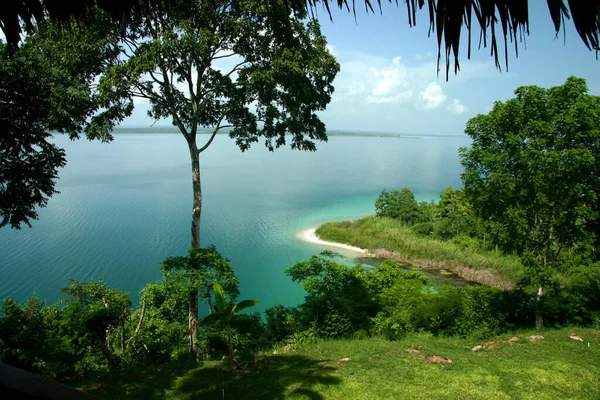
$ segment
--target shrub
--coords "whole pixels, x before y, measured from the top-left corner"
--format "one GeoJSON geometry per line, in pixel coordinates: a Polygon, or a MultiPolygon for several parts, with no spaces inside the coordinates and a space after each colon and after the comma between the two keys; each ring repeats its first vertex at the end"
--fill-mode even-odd
{"type": "Polygon", "coordinates": [[[417,202],[414,197],[414,193],[409,188],[405,188],[399,191],[394,189],[390,192],[383,190],[375,203],[376,215],[379,216],[388,217],[399,220],[406,224],[412,224],[418,221],[420,217],[419,207],[417,202]]]}
{"type": "Polygon", "coordinates": [[[293,309],[284,306],[280,304],[268,308],[265,312],[266,316],[266,326],[268,338],[271,343],[275,343],[283,341],[289,338],[294,333],[293,309]]]}

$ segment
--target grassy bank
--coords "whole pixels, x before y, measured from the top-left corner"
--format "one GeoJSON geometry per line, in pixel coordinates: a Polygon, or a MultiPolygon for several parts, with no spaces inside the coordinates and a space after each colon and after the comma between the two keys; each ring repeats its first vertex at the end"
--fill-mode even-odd
{"type": "Polygon", "coordinates": [[[185,363],[164,365],[113,373],[101,379],[78,386],[92,394],[108,399],[197,399],[473,399],[597,399],[600,394],[600,332],[589,329],[568,328],[542,332],[544,339],[531,342],[528,337],[541,334],[535,331],[520,331],[498,337],[485,343],[464,339],[409,335],[404,340],[392,342],[379,339],[322,341],[287,351],[279,350],[277,354],[269,353],[259,357],[256,368],[231,372],[223,362],[185,363]],[[486,345],[482,350],[473,353],[472,348],[477,345],[486,345]],[[577,334],[584,342],[568,338],[573,333],[577,334]],[[516,336],[519,341],[508,341],[516,336]]]}
{"type": "Polygon", "coordinates": [[[317,229],[316,233],[319,239],[352,245],[369,250],[371,254],[410,263],[427,268],[447,269],[466,279],[503,289],[511,288],[516,281],[520,279],[522,272],[522,266],[517,257],[505,256],[482,248],[474,243],[462,244],[450,241],[444,241],[419,235],[415,233],[409,228],[394,219],[371,216],[354,221],[332,222],[323,224],[317,229]]]}

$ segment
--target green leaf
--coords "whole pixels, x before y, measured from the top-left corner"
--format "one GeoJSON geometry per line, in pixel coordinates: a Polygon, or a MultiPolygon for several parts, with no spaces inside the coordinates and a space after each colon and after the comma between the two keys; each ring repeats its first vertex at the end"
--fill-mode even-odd
{"type": "Polygon", "coordinates": [[[228,303],[225,292],[220,284],[216,281],[215,280],[214,285],[215,307],[218,312],[224,312],[227,307],[228,303]]]}
{"type": "Polygon", "coordinates": [[[224,314],[219,312],[215,312],[215,313],[207,315],[198,321],[198,326],[206,326],[211,325],[221,320],[225,319],[225,315],[224,314]]]}
{"type": "Polygon", "coordinates": [[[243,300],[236,304],[236,305],[233,309],[233,313],[236,314],[242,310],[256,305],[258,304],[258,301],[254,300],[243,300]]]}

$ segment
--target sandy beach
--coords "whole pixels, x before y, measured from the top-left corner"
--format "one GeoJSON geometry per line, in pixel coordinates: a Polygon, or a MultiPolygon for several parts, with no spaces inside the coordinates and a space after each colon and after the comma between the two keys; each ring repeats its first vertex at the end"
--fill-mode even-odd
{"type": "Polygon", "coordinates": [[[368,252],[364,249],[340,243],[331,242],[322,240],[317,237],[315,233],[316,228],[311,228],[301,232],[300,236],[304,241],[315,244],[330,247],[334,247],[356,252],[363,253],[368,252]]]}

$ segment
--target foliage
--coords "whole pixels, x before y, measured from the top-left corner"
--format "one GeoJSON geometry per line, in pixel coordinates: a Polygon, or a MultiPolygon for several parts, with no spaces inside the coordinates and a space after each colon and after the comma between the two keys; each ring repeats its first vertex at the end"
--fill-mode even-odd
{"type": "Polygon", "coordinates": [[[480,242],[472,243],[468,246],[462,246],[460,242],[443,240],[432,237],[425,237],[415,232],[412,227],[406,227],[397,220],[372,216],[353,221],[332,222],[323,224],[316,230],[316,234],[322,239],[340,243],[344,243],[370,250],[386,249],[391,255],[384,252],[381,256],[390,256],[398,261],[414,263],[426,267],[442,268],[459,273],[465,278],[496,287],[505,288],[513,287],[515,282],[520,280],[523,274],[523,268],[520,261],[516,256],[499,253],[489,249],[480,242]],[[477,271],[493,271],[493,273],[481,274],[477,271]]]}
{"type": "Polygon", "coordinates": [[[475,216],[471,205],[465,195],[464,191],[460,189],[455,190],[450,186],[440,193],[439,210],[439,217],[436,225],[434,229],[434,236],[443,239],[448,239],[464,235],[477,236],[477,226],[480,222],[475,216]]]}
{"type": "MultiPolygon", "coordinates": [[[[110,126],[101,127],[97,116],[99,109],[108,106],[102,103],[95,93],[95,80],[116,56],[115,37],[109,32],[110,26],[101,18],[90,15],[91,28],[75,28],[67,35],[54,26],[48,25],[34,36],[29,36],[23,46],[10,55],[0,41],[0,227],[8,225],[18,229],[24,224],[30,226],[32,220],[37,219],[37,208],[45,206],[52,195],[56,193],[55,182],[58,176],[58,169],[66,164],[65,151],[50,142],[50,131],[68,134],[71,139],[77,138],[84,129],[89,139],[110,140],[110,126]]],[[[107,109],[117,117],[127,110],[120,105],[107,109]]]]}
{"type": "Polygon", "coordinates": [[[182,356],[187,350],[185,335],[187,329],[187,311],[189,296],[187,278],[184,271],[163,271],[163,277],[161,281],[155,284],[147,284],[141,292],[140,307],[130,316],[128,326],[128,338],[124,355],[130,364],[149,362],[161,362],[175,360],[182,356]],[[140,323],[140,328],[138,332],[134,331],[140,323]]]}
{"type": "Polygon", "coordinates": [[[269,341],[276,343],[281,342],[291,337],[295,330],[293,316],[295,311],[280,304],[277,304],[265,310],[266,328],[269,341]]]}
{"type": "Polygon", "coordinates": [[[229,260],[225,258],[212,246],[204,249],[192,246],[187,257],[170,257],[161,262],[161,269],[164,275],[172,271],[182,271],[181,277],[184,278],[188,301],[188,317],[189,349],[191,353],[196,352],[195,346],[198,322],[198,302],[199,298],[206,302],[212,314],[213,308],[211,297],[213,284],[219,282],[230,297],[235,300],[239,294],[238,285],[239,280],[235,275],[233,268],[229,265],[229,260]]]}
{"type": "Polygon", "coordinates": [[[214,284],[214,301],[215,311],[212,313],[199,320],[199,327],[211,325],[219,322],[223,323],[226,329],[230,364],[233,369],[234,363],[233,342],[234,336],[232,336],[231,327],[232,321],[237,314],[246,308],[254,306],[259,302],[255,300],[243,300],[236,304],[234,301],[227,299],[227,294],[219,282],[215,281],[214,284]]]}
{"type": "MultiPolygon", "coordinates": [[[[587,221],[594,221],[600,218],[597,212],[600,170],[600,132],[597,127],[600,116],[600,97],[589,95],[585,80],[571,77],[562,86],[546,89],[533,86],[516,88],[516,97],[504,103],[496,102],[490,114],[473,117],[467,124],[466,133],[474,140],[471,149],[461,149],[462,162],[465,168],[463,179],[466,193],[479,216],[497,226],[493,240],[507,251],[513,251],[520,255],[527,270],[527,281],[538,287],[540,302],[545,288],[550,283],[552,274],[561,267],[561,251],[567,251],[594,234],[588,230],[587,221]]],[[[542,314],[537,314],[537,327],[542,327],[542,314]]]]}
{"type": "Polygon", "coordinates": [[[367,273],[362,266],[348,267],[321,256],[313,256],[310,260],[297,263],[286,270],[286,274],[290,276],[293,281],[300,283],[307,293],[304,303],[299,306],[301,311],[298,316],[298,324],[305,329],[312,329],[316,336],[333,338],[351,335],[354,331],[368,327],[369,317],[377,307],[365,283],[364,277],[367,273]]]}
{"type": "Polygon", "coordinates": [[[296,16],[290,16],[283,2],[274,1],[267,4],[252,0],[233,2],[218,1],[209,4],[180,2],[171,7],[167,18],[146,18],[140,25],[133,25],[124,41],[123,51],[128,60],[113,66],[101,80],[101,91],[110,98],[117,99],[137,96],[147,98],[151,104],[151,116],[155,118],[172,118],[187,139],[195,142],[197,125],[220,128],[221,121],[226,121],[235,128],[229,134],[243,150],[263,135],[269,148],[285,144],[285,132],[292,135],[292,147],[303,149],[315,149],[310,139],[325,139],[324,126],[313,112],[322,110],[329,101],[333,89],[331,83],[340,67],[325,48],[326,43],[316,22],[312,20],[307,26],[296,16]],[[238,57],[237,65],[229,73],[223,73],[213,62],[234,56],[238,57]],[[248,106],[252,101],[256,101],[255,107],[248,106]],[[258,129],[259,120],[265,125],[258,129]]]}
{"type": "Polygon", "coordinates": [[[400,191],[396,190],[389,192],[385,190],[382,191],[375,203],[376,215],[378,216],[394,218],[399,220],[406,224],[411,224],[417,222],[420,218],[419,208],[412,191],[408,188],[404,188],[400,191]]]}
{"type": "MultiPolygon", "coordinates": [[[[234,349],[235,360],[239,368],[243,368],[249,364],[253,364],[256,356],[260,350],[268,347],[269,343],[265,326],[259,313],[251,314],[238,314],[232,318],[230,327],[231,333],[232,345],[234,349]]],[[[198,334],[198,354],[200,359],[209,360],[219,360],[223,357],[228,357],[228,340],[226,326],[223,321],[218,321],[212,324],[204,326],[198,334]]]]}
{"type": "Polygon", "coordinates": [[[235,276],[234,269],[231,267],[229,259],[223,257],[217,250],[215,246],[210,246],[207,248],[190,248],[188,257],[168,257],[161,264],[161,270],[164,276],[172,271],[182,271],[190,291],[193,290],[198,290],[198,295],[195,301],[199,299],[207,303],[211,311],[214,306],[211,300],[214,282],[218,282],[233,302],[239,294],[238,284],[240,279],[235,276]]]}
{"type": "Polygon", "coordinates": [[[9,364],[23,369],[50,376],[57,376],[59,372],[64,366],[61,362],[60,351],[60,345],[56,333],[58,323],[56,308],[49,307],[34,295],[21,306],[11,299],[5,299],[0,310],[0,360],[9,364]]]}
{"type": "Polygon", "coordinates": [[[396,219],[409,226],[414,232],[424,236],[430,236],[444,240],[448,240],[462,236],[468,236],[478,238],[485,237],[484,222],[475,215],[473,208],[462,189],[454,189],[450,186],[441,192],[439,202],[416,202],[413,192],[407,187],[401,190],[383,191],[375,202],[376,216],[396,219]]]}
{"type": "MultiPolygon", "coordinates": [[[[87,357],[91,357],[99,363],[104,364],[109,368],[119,365],[119,360],[116,354],[118,348],[123,350],[125,345],[124,337],[125,331],[125,323],[130,312],[131,302],[127,293],[108,287],[103,280],[83,282],[71,278],[69,286],[61,289],[69,298],[61,309],[61,323],[60,328],[61,334],[68,337],[75,342],[76,348],[81,350],[80,356],[87,357]]],[[[82,372],[86,372],[87,367],[82,367],[82,372]]]]}
{"type": "Polygon", "coordinates": [[[504,103],[498,101],[488,115],[479,115],[468,122],[466,131],[473,140],[472,148],[460,150],[465,170],[463,177],[466,194],[481,216],[506,227],[506,236],[493,238],[503,247],[521,254],[532,251],[536,258],[544,258],[545,264],[554,262],[562,249],[567,249],[587,234],[584,221],[596,218],[593,207],[597,199],[596,193],[600,162],[599,154],[600,138],[597,122],[600,118],[600,97],[588,95],[585,80],[570,77],[564,85],[548,89],[533,86],[517,88],[516,97],[504,103]]]}
{"type": "MultiPolygon", "coordinates": [[[[374,324],[373,329],[377,334],[391,340],[401,338],[408,332],[412,332],[416,331],[418,327],[415,320],[428,298],[423,294],[430,291],[432,283],[429,279],[422,274],[417,272],[405,273],[400,272],[387,286],[381,289],[377,296],[382,310],[373,319],[374,324]]],[[[376,273],[386,271],[378,267],[376,273]]]]}

